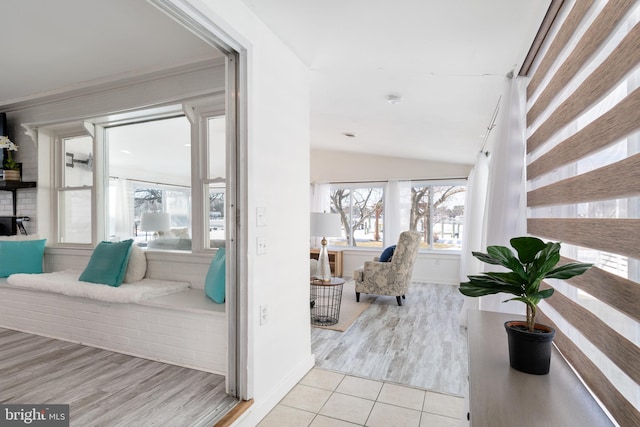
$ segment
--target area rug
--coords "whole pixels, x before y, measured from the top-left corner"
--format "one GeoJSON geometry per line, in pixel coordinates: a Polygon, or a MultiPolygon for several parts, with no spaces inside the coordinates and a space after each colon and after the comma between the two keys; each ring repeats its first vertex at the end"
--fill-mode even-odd
{"type": "Polygon", "coordinates": [[[342,332],[346,331],[371,304],[367,299],[370,299],[363,295],[361,297],[361,302],[356,302],[355,297],[355,281],[349,280],[343,286],[343,290],[339,318],[338,324],[326,326],[312,325],[312,326],[317,328],[333,330],[342,332]]]}

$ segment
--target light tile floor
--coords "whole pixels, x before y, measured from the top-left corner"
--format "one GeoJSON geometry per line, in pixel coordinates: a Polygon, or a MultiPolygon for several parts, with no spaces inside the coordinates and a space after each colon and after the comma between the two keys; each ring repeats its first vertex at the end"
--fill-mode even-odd
{"type": "Polygon", "coordinates": [[[461,425],[461,420],[465,418],[463,398],[395,384],[356,377],[326,370],[313,368],[257,426],[262,427],[353,427],[357,426],[378,427],[456,427],[461,425]]]}

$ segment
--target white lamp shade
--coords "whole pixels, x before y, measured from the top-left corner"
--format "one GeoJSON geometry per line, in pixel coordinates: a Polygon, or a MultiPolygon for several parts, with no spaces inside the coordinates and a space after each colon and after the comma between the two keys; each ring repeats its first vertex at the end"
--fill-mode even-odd
{"type": "Polygon", "coordinates": [[[140,225],[140,230],[147,232],[153,232],[168,231],[171,229],[170,224],[170,214],[162,212],[163,213],[142,213],[140,225]]]}
{"type": "Polygon", "coordinates": [[[320,237],[338,237],[342,235],[341,222],[340,215],[336,213],[322,213],[312,212],[310,219],[310,232],[311,236],[320,237]]]}

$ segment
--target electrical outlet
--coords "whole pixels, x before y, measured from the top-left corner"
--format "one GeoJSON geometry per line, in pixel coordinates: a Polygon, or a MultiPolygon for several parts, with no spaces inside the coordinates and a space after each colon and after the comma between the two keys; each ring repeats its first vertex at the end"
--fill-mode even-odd
{"type": "Polygon", "coordinates": [[[260,305],[260,324],[261,326],[266,324],[268,319],[268,308],[266,304],[264,305],[260,305]]]}
{"type": "Polygon", "coordinates": [[[262,255],[267,253],[267,245],[266,238],[264,237],[258,237],[257,240],[257,253],[258,255],[262,255]]]}

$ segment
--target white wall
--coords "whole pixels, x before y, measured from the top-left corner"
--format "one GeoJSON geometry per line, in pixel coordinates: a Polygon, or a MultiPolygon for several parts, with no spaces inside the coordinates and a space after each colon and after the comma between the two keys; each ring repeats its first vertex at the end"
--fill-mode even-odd
{"type": "Polygon", "coordinates": [[[473,165],[429,161],[425,160],[402,158],[336,151],[318,150],[313,149],[311,153],[311,182],[335,182],[384,181],[395,179],[431,179],[466,178],[471,170],[473,165]]]}
{"type": "MultiPolygon", "coordinates": [[[[419,253],[416,259],[411,280],[417,282],[454,285],[459,283],[460,255],[440,252],[433,252],[431,253],[419,253]]],[[[355,269],[363,265],[364,261],[372,261],[374,257],[380,255],[380,251],[355,250],[344,250],[343,255],[343,275],[351,278],[355,269]]]]}

